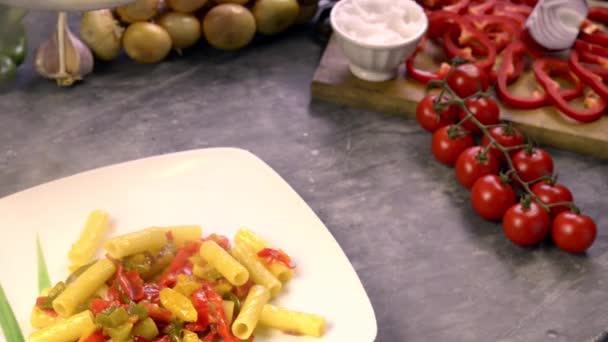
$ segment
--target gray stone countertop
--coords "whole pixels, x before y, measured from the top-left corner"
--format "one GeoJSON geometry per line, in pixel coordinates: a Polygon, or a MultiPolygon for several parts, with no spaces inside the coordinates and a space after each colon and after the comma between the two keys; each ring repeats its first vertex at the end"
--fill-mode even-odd
{"type": "MultiPolygon", "coordinates": [[[[580,207],[598,222],[599,238],[586,256],[569,255],[549,246],[531,249],[519,249],[506,240],[499,225],[477,218],[469,204],[469,195],[455,180],[454,171],[435,162],[430,153],[430,135],[422,131],[414,121],[310,100],[309,84],[322,51],[302,29],[236,53],[226,53],[202,48],[158,65],[138,65],[125,58],[101,66],[82,84],[63,90],[33,73],[30,56],[14,88],[0,96],[0,196],[78,172],[136,158],[189,149],[231,145],[250,150],[276,169],[301,195],[326,224],[354,265],[371,299],[378,321],[378,341],[584,341],[608,327],[608,162],[551,149],[561,181],[571,188],[580,207]]],[[[33,12],[27,18],[30,51],[53,29],[52,16],[33,12]]]]}

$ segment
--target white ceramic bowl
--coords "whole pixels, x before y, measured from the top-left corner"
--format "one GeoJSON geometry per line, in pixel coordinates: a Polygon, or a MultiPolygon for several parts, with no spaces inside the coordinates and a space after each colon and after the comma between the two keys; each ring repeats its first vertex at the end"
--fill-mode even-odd
{"type": "MultiPolygon", "coordinates": [[[[389,44],[370,44],[357,39],[341,30],[340,25],[336,25],[336,15],[346,3],[354,0],[341,0],[333,8],[330,16],[330,20],[338,43],[349,62],[349,67],[352,73],[357,77],[366,81],[379,82],[389,80],[395,77],[399,66],[404,60],[413,54],[419,42],[427,31],[428,25],[428,19],[421,8],[422,16],[421,24],[418,31],[409,38],[389,44]]],[[[412,0],[417,7],[418,5],[412,0]]]]}

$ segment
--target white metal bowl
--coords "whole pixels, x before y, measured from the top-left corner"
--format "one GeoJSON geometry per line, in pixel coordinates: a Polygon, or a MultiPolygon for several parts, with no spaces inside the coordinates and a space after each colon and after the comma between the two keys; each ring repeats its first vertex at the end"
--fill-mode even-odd
{"type": "Polygon", "coordinates": [[[424,14],[422,24],[416,34],[409,38],[389,44],[371,44],[358,40],[344,32],[336,23],[336,15],[345,4],[354,0],[341,0],[333,8],[330,16],[330,20],[338,43],[349,62],[349,68],[354,75],[359,78],[368,81],[377,82],[389,80],[395,77],[399,65],[407,58],[413,54],[419,42],[427,31],[428,25],[428,18],[424,14]]]}

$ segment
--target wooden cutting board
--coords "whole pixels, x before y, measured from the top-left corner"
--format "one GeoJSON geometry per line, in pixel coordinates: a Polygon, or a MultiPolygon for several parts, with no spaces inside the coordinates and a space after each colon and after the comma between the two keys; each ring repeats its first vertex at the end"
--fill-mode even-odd
{"type": "MultiPolygon", "coordinates": [[[[403,65],[396,79],[389,81],[376,83],[364,81],[357,78],[350,73],[347,62],[338,45],[335,37],[332,37],[326,49],[314,76],[311,86],[312,97],[349,106],[380,112],[403,115],[414,119],[417,102],[424,96],[425,90],[424,86],[416,81],[406,79],[403,65]]],[[[551,107],[547,107],[535,110],[515,110],[502,107],[501,112],[501,118],[512,122],[536,143],[597,157],[603,159],[608,159],[608,115],[593,123],[583,124],[574,122],[567,118],[551,107]]],[[[515,86],[518,93],[529,92],[530,85],[525,82],[518,82],[515,86]]],[[[522,78],[534,78],[529,74],[522,78]]]]}

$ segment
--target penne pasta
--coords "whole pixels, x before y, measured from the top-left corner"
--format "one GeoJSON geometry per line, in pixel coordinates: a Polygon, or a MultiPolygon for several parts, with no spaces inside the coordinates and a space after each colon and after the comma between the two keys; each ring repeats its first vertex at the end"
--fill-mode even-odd
{"type": "Polygon", "coordinates": [[[254,282],[267,288],[273,297],[279,293],[282,287],[281,282],[260,262],[255,254],[245,246],[241,244],[237,244],[232,251],[233,256],[249,271],[250,276],[254,282]]]}
{"type": "Polygon", "coordinates": [[[259,285],[255,285],[251,287],[241,309],[232,326],[232,331],[234,335],[240,339],[244,340],[249,338],[258,324],[264,306],[269,300],[271,295],[269,290],[263,286],[259,285]]]}
{"type": "Polygon", "coordinates": [[[323,335],[326,323],[324,318],[320,316],[277,307],[266,303],[261,314],[259,324],[293,334],[299,334],[319,337],[323,335]]]}
{"type": "Polygon", "coordinates": [[[187,330],[183,330],[183,335],[182,342],[199,342],[201,341],[196,333],[187,330]]]}
{"type": "Polygon", "coordinates": [[[200,254],[203,259],[212,266],[232,284],[238,286],[245,284],[249,279],[249,273],[246,268],[242,265],[216,243],[210,240],[202,243],[200,250],[200,254]]]}
{"type": "Polygon", "coordinates": [[[200,225],[192,225],[188,226],[176,226],[164,228],[165,232],[171,232],[173,237],[173,243],[178,247],[184,246],[186,242],[193,241],[197,241],[201,239],[202,233],[202,229],[200,225]]]}
{"type": "Polygon", "coordinates": [[[106,233],[109,229],[109,216],[105,211],[97,210],[90,213],[78,240],[72,246],[68,254],[68,258],[71,263],[69,267],[70,271],[74,271],[90,262],[97,251],[101,247],[103,238],[106,233]]]}
{"type": "MultiPolygon", "coordinates": [[[[247,228],[241,228],[235,236],[235,241],[237,245],[240,244],[247,246],[255,255],[265,248],[270,248],[268,244],[259,236],[247,228]]],[[[285,265],[279,262],[275,262],[269,265],[263,261],[264,266],[280,281],[284,283],[291,279],[293,277],[294,271],[285,265]]]]}
{"type": "Polygon", "coordinates": [[[118,259],[127,256],[147,251],[158,250],[167,244],[166,230],[162,228],[150,228],[139,231],[116,237],[109,240],[105,243],[105,247],[111,257],[118,259]]]}
{"type": "Polygon", "coordinates": [[[84,303],[97,291],[103,286],[106,281],[112,277],[116,270],[116,267],[113,262],[107,259],[101,259],[92,265],[75,280],[67,286],[65,290],[54,300],[52,304],[55,311],[63,317],[68,317],[74,313],[78,305],[84,303]]]}
{"type": "Polygon", "coordinates": [[[41,329],[63,320],[60,316],[51,315],[45,311],[35,306],[32,311],[30,318],[30,323],[33,328],[37,329],[41,329]]]}
{"type": "Polygon", "coordinates": [[[29,337],[29,342],[58,342],[75,341],[84,336],[87,336],[94,332],[97,328],[94,321],[94,317],[91,311],[87,310],[77,314],[32,333],[29,337]]]}

